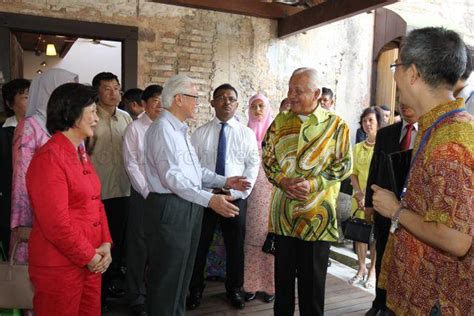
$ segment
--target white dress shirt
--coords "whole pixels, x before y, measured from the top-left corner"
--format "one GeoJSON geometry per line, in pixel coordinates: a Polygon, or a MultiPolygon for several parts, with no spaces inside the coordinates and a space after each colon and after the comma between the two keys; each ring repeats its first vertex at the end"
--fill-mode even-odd
{"type": "MultiPolygon", "coordinates": [[[[417,122],[413,124],[413,128],[410,141],[410,149],[413,149],[418,130],[418,122],[417,122]]],[[[406,128],[409,123],[404,120],[402,120],[402,129],[400,135],[399,142],[401,143],[407,132],[407,130],[406,128]]]]}
{"type": "Polygon", "coordinates": [[[149,192],[145,176],[145,168],[144,147],[145,133],[153,122],[145,112],[142,112],[128,127],[125,134],[124,139],[123,152],[125,168],[130,179],[132,187],[145,198],[146,198],[149,192]]]}
{"type": "MultiPolygon", "coordinates": [[[[260,157],[255,134],[251,129],[239,122],[234,118],[229,120],[224,132],[226,136],[227,143],[226,150],[225,177],[238,176],[245,176],[251,184],[250,188],[243,192],[234,190],[230,191],[231,195],[234,200],[239,198],[246,199],[250,193],[257,177],[260,164],[260,157]]],[[[191,137],[191,141],[195,148],[200,161],[203,166],[211,170],[215,170],[216,164],[219,135],[221,128],[221,121],[216,118],[198,128],[191,137]]]]}
{"type": "Polygon", "coordinates": [[[165,110],[161,116],[153,122],[146,133],[144,146],[145,150],[145,173],[148,185],[149,191],[159,193],[173,193],[188,201],[207,207],[213,194],[203,189],[203,187],[216,188],[221,188],[225,185],[226,177],[218,175],[214,172],[202,167],[188,136],[188,126],[173,115],[169,111],[165,110]]]}
{"type": "Polygon", "coordinates": [[[463,98],[465,102],[465,106],[468,112],[472,115],[474,115],[474,86],[469,84],[470,85],[467,85],[461,90],[457,96],[457,98],[463,98]]]}
{"type": "Polygon", "coordinates": [[[16,127],[18,123],[17,119],[15,115],[8,117],[5,121],[2,127],[2,128],[11,127],[16,127]]]}

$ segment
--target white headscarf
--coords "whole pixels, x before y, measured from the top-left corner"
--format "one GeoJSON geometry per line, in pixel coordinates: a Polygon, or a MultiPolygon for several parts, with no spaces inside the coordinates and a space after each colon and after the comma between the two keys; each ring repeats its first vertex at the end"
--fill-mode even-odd
{"type": "Polygon", "coordinates": [[[38,122],[44,130],[49,135],[46,126],[46,121],[47,105],[51,94],[57,87],[65,83],[74,82],[78,82],[78,75],[63,69],[50,69],[32,79],[29,91],[26,117],[30,117],[33,116],[38,122]]]}

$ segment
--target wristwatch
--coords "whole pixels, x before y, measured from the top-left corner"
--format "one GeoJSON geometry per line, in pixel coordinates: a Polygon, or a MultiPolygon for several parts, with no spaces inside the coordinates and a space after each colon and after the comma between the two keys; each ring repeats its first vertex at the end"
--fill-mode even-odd
{"type": "Polygon", "coordinates": [[[394,213],[391,219],[391,223],[390,232],[391,233],[393,234],[399,227],[399,221],[401,213],[405,210],[404,207],[399,207],[394,213]]]}

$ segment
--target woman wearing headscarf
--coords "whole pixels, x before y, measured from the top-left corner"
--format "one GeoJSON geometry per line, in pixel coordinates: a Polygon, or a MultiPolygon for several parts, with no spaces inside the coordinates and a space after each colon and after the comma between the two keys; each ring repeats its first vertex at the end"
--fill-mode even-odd
{"type": "MultiPolygon", "coordinates": [[[[263,300],[268,303],[274,301],[274,256],[263,252],[262,249],[268,230],[268,223],[272,188],[272,184],[268,182],[261,165],[256,182],[252,191],[248,198],[246,226],[246,234],[244,248],[245,253],[244,272],[244,280],[245,300],[250,301],[256,298],[257,292],[263,293],[263,300]]],[[[261,156],[262,142],[266,132],[273,119],[273,114],[269,101],[265,95],[258,93],[250,98],[249,103],[249,120],[248,125],[255,133],[261,156]]]]}
{"type": "Polygon", "coordinates": [[[90,159],[85,152],[84,141],[87,137],[92,137],[98,120],[95,101],[98,93],[92,88],[78,83],[66,83],[54,90],[48,102],[46,127],[52,136],[34,155],[26,175],[26,183],[34,217],[33,225],[29,240],[29,274],[34,290],[33,304],[35,316],[63,315],[74,316],[99,316],[101,312],[101,274],[106,271],[112,260],[110,250],[112,242],[103,205],[100,199],[101,185],[90,159]],[[44,171],[46,165],[48,170],[44,171]]]}
{"type": "MultiPolygon", "coordinates": [[[[46,127],[46,118],[47,104],[50,96],[54,89],[60,85],[69,82],[78,82],[78,75],[62,69],[50,69],[39,75],[32,80],[29,91],[28,102],[28,107],[25,119],[20,122],[16,128],[13,139],[13,166],[12,189],[11,222],[11,228],[14,233],[18,227],[32,227],[32,214],[30,202],[25,182],[25,176],[31,160],[34,154],[40,147],[46,143],[51,136],[46,127]]],[[[16,249],[15,260],[20,263],[24,263],[28,262],[28,251],[26,243],[20,243],[16,249]]],[[[10,244],[12,246],[16,239],[14,235],[10,244]]]]}

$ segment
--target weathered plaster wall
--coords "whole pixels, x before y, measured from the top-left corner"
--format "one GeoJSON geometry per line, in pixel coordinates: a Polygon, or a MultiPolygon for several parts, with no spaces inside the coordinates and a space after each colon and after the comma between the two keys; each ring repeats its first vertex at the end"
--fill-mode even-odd
{"type": "MultiPolygon", "coordinates": [[[[137,0],[19,0],[0,2],[0,11],[136,26],[139,28],[138,59],[138,86],[142,88],[151,83],[162,83],[175,73],[184,73],[194,78],[199,85],[200,94],[209,99],[213,89],[226,81],[238,88],[240,105],[239,116],[246,122],[247,99],[254,93],[260,90],[268,95],[275,109],[286,94],[289,76],[296,67],[309,66],[318,69],[321,75],[321,84],[334,90],[337,98],[337,110],[349,123],[353,132],[357,127],[358,117],[363,108],[369,105],[374,15],[365,13],[282,40],[276,37],[276,22],[271,20],[165,5],[137,0]]],[[[464,39],[474,45],[473,24],[473,6],[468,4],[473,0],[405,0],[388,7],[404,16],[425,16],[424,21],[430,21],[426,14],[434,21],[446,20],[464,33],[464,39]]],[[[207,102],[200,106],[198,120],[192,123],[192,128],[210,119],[213,112],[207,102]]]]}
{"type": "MultiPolygon", "coordinates": [[[[283,40],[276,39],[276,22],[270,20],[159,4],[134,0],[106,0],[102,1],[86,0],[77,1],[67,0],[24,0],[20,1],[4,1],[0,3],[0,11],[127,25],[139,27],[138,87],[143,87],[151,83],[161,83],[177,72],[188,74],[198,82],[201,96],[210,97],[212,89],[227,81],[240,91],[240,117],[245,122],[248,97],[260,90],[267,93],[275,109],[286,94],[289,76],[295,68],[303,66],[315,67],[321,71],[321,83],[335,89],[337,96],[337,109],[355,128],[358,112],[369,103],[369,81],[373,25],[373,15],[364,14],[283,40]]],[[[200,106],[199,119],[192,126],[200,125],[211,117],[212,111],[207,103],[200,106]]]]}

